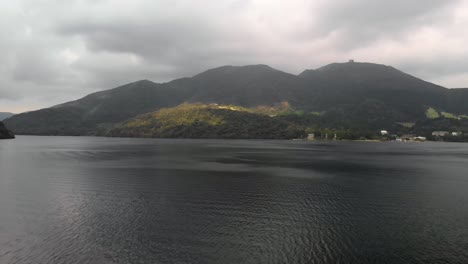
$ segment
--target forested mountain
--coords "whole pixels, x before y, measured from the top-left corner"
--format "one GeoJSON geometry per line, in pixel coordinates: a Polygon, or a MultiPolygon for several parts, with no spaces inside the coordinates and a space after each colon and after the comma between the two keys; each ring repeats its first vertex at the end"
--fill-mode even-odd
{"type": "Polygon", "coordinates": [[[142,114],[177,106],[184,103],[212,103],[241,106],[250,108],[259,107],[267,108],[286,102],[290,108],[290,113],[301,114],[301,122],[309,122],[308,127],[367,130],[386,128],[397,128],[402,124],[414,124],[427,119],[427,109],[433,109],[441,114],[446,113],[459,119],[468,116],[468,89],[448,89],[422,80],[385,65],[366,63],[349,62],[347,63],[334,63],[315,70],[306,70],[298,75],[288,74],[265,65],[235,66],[225,66],[209,70],[189,78],[182,78],[166,83],[155,83],[145,80],[132,83],[109,90],[94,93],[75,101],[36,111],[15,115],[4,122],[18,134],[67,135],[93,135],[142,114]]]}
{"type": "Polygon", "coordinates": [[[460,89],[449,89],[446,94],[446,99],[444,107],[450,112],[460,113],[464,113],[464,114],[468,113],[468,88],[462,88],[464,89],[458,88],[460,89]]]}
{"type": "Polygon", "coordinates": [[[299,76],[306,79],[323,84],[318,86],[318,93],[313,105],[319,109],[325,110],[346,107],[350,105],[356,106],[371,100],[379,101],[385,109],[392,110],[396,118],[404,120],[411,120],[425,117],[424,116],[425,109],[429,106],[440,108],[445,108],[444,96],[448,89],[424,81],[402,72],[392,67],[382,65],[366,63],[334,63],[315,70],[307,70],[301,73],[299,76]]]}
{"type": "Polygon", "coordinates": [[[173,81],[169,84],[177,84],[192,92],[192,96],[187,101],[192,102],[214,103],[239,105],[248,107],[262,105],[272,105],[281,102],[286,101],[292,104],[296,104],[296,102],[303,93],[310,88],[305,80],[294,75],[277,70],[265,65],[252,65],[243,67],[225,66],[206,71],[191,78],[173,81]]]}
{"type": "Polygon", "coordinates": [[[111,129],[106,131],[102,131],[100,135],[126,137],[201,138],[239,138],[276,139],[287,139],[305,137],[304,129],[296,128],[293,123],[287,122],[278,117],[271,117],[267,115],[259,114],[245,108],[230,105],[206,104],[183,104],[176,107],[161,109],[155,112],[141,115],[111,129]]]}
{"type": "Polygon", "coordinates": [[[10,117],[14,115],[13,113],[5,112],[0,112],[0,121],[4,121],[3,120],[10,117]]]}
{"type": "Polygon", "coordinates": [[[157,110],[166,107],[176,106],[184,102],[219,103],[245,106],[268,105],[284,101],[295,100],[292,92],[306,89],[306,83],[299,77],[276,70],[264,65],[253,65],[240,67],[226,66],[210,70],[190,78],[184,78],[161,84],[145,80],[132,83],[112,89],[91,94],[81,99],[41,110],[19,114],[5,121],[19,134],[59,135],[87,135],[94,134],[97,129],[128,119],[137,115],[157,110]]]}
{"type": "Polygon", "coordinates": [[[159,109],[162,107],[168,107],[177,105],[181,103],[186,99],[186,95],[182,94],[176,89],[171,89],[167,86],[150,82],[152,81],[142,80],[112,89],[91,94],[78,100],[47,108],[35,111],[19,114],[5,121],[16,133],[27,134],[50,135],[93,135],[98,127],[126,120],[137,115],[159,109]]]}

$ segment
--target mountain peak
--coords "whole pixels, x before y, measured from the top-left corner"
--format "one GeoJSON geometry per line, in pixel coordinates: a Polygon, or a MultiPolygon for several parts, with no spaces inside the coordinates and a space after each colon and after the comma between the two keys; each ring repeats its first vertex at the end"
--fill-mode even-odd
{"type": "Polygon", "coordinates": [[[149,85],[153,85],[158,84],[154,82],[147,79],[141,79],[143,80],[134,81],[136,82],[129,83],[125,85],[119,87],[128,86],[136,86],[149,85]]]}
{"type": "MultiPolygon", "coordinates": [[[[334,120],[334,114],[341,116],[340,111],[345,112],[355,108],[359,110],[375,112],[379,115],[391,116],[393,121],[412,121],[426,118],[424,112],[428,106],[458,114],[468,114],[465,97],[468,92],[464,89],[453,91],[424,81],[386,65],[351,61],[344,63],[333,63],[314,70],[306,70],[298,76],[274,69],[264,64],[241,66],[224,66],[208,70],[192,77],[175,80],[167,83],[156,83],[146,80],[142,80],[112,89],[95,93],[75,101],[69,102],[55,107],[17,115],[5,121],[6,125],[17,133],[36,134],[93,134],[104,126],[125,121],[138,115],[176,106],[183,103],[214,103],[226,105],[237,105],[245,107],[272,106],[288,101],[292,108],[301,111],[331,112],[330,120],[334,120]]],[[[335,125],[344,127],[337,123],[335,125]]]]}
{"type": "Polygon", "coordinates": [[[417,81],[421,81],[420,79],[405,73],[393,67],[381,64],[349,61],[344,63],[332,63],[314,70],[305,70],[298,76],[307,79],[339,79],[343,81],[353,82],[356,81],[360,82],[364,80],[371,80],[375,82],[379,82],[394,79],[400,79],[417,81]]]}
{"type": "Polygon", "coordinates": [[[349,62],[345,62],[341,63],[339,62],[331,63],[327,65],[320,67],[316,69],[307,69],[302,72],[299,76],[308,73],[315,72],[319,73],[332,72],[341,73],[345,72],[358,71],[364,71],[368,72],[369,71],[374,72],[378,71],[383,72],[395,72],[402,73],[402,72],[393,67],[382,64],[373,63],[365,62],[357,62],[350,60],[349,62]]]}
{"type": "Polygon", "coordinates": [[[227,65],[207,70],[201,73],[194,76],[194,78],[205,77],[205,76],[216,75],[223,75],[240,74],[244,74],[248,73],[253,74],[258,74],[271,72],[275,72],[279,71],[267,65],[263,64],[256,64],[258,65],[253,65],[237,66],[227,65]]]}
{"type": "Polygon", "coordinates": [[[401,73],[402,72],[390,66],[380,64],[364,62],[360,62],[348,61],[350,62],[340,63],[332,63],[322,67],[318,68],[317,71],[322,71],[320,72],[329,71],[355,71],[378,72],[376,71],[383,72],[397,72],[401,73]]]}
{"type": "Polygon", "coordinates": [[[14,115],[13,113],[5,112],[0,112],[0,121],[1,121],[14,115]]]}

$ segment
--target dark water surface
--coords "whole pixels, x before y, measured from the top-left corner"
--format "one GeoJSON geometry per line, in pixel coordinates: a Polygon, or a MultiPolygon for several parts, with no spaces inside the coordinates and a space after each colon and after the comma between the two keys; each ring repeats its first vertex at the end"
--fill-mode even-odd
{"type": "Polygon", "coordinates": [[[468,144],[436,143],[362,143],[358,142],[316,143],[292,141],[181,140],[96,138],[88,137],[33,137],[19,136],[16,140],[0,141],[0,263],[277,263],[468,263],[468,144]]]}

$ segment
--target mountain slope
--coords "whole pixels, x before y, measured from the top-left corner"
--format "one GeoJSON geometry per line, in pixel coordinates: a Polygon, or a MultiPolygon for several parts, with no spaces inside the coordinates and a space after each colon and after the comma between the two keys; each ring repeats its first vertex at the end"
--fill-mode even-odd
{"type": "MultiPolygon", "coordinates": [[[[294,75],[277,70],[265,65],[251,65],[242,67],[232,66],[225,66],[209,70],[195,76],[189,79],[184,79],[184,85],[194,93],[188,101],[192,102],[215,103],[240,105],[248,107],[262,105],[270,105],[284,101],[294,103],[298,96],[299,91],[306,89],[307,85],[305,81],[294,75]]],[[[177,80],[169,84],[181,83],[177,80]]]]}
{"type": "Polygon", "coordinates": [[[0,121],[4,121],[3,120],[10,117],[14,115],[13,113],[5,112],[0,112],[0,121]]]}
{"type": "Polygon", "coordinates": [[[304,136],[303,130],[297,129],[291,124],[277,118],[265,115],[253,113],[247,109],[239,107],[225,105],[203,104],[183,104],[176,107],[163,109],[136,117],[102,134],[107,136],[134,137],[207,138],[223,138],[276,139],[290,139],[304,136]]]}
{"type": "Polygon", "coordinates": [[[241,66],[243,67],[225,66],[210,70],[190,78],[178,79],[167,83],[159,84],[144,80],[129,84],[116,88],[91,94],[78,100],[48,108],[17,115],[5,121],[16,133],[23,134],[54,135],[93,135],[97,129],[108,126],[109,124],[121,122],[137,115],[157,110],[166,107],[172,107],[185,102],[217,103],[232,104],[247,106],[267,105],[295,99],[297,91],[306,87],[304,81],[296,76],[279,71],[264,65],[241,66]]]}
{"type": "Polygon", "coordinates": [[[13,139],[14,137],[13,133],[5,127],[3,123],[1,121],[0,123],[0,139],[13,139]]]}
{"type": "MultiPolygon", "coordinates": [[[[321,113],[320,123],[310,125],[344,129],[375,129],[379,127],[392,127],[400,123],[413,123],[426,119],[426,109],[433,108],[440,112],[447,112],[460,116],[468,115],[468,89],[448,89],[422,80],[385,65],[349,62],[350,63],[334,63],[315,70],[306,70],[297,76],[277,70],[265,65],[235,66],[225,66],[209,70],[189,78],[183,78],[160,84],[144,80],[125,85],[109,90],[94,93],[75,101],[36,111],[16,115],[4,121],[17,134],[65,135],[92,135],[139,115],[165,108],[174,107],[183,103],[208,103],[231,104],[246,107],[267,107],[286,102],[292,110],[304,113],[321,113]]],[[[309,122],[318,122],[312,114],[309,122]]]]}
{"type": "Polygon", "coordinates": [[[173,89],[148,81],[144,80],[125,85],[109,90],[94,93],[77,100],[52,107],[35,111],[19,114],[4,121],[17,133],[24,134],[49,135],[85,135],[94,134],[98,127],[122,121],[140,114],[156,110],[162,107],[166,107],[176,105],[182,103],[187,97],[173,89]]]}
{"type": "Polygon", "coordinates": [[[464,114],[468,113],[468,88],[459,88],[457,89],[449,89],[447,92],[445,104],[445,109],[449,112],[451,112],[459,114],[464,114]]]}
{"type": "Polygon", "coordinates": [[[316,100],[314,102],[314,106],[322,110],[331,109],[347,105],[359,105],[365,99],[377,100],[383,103],[390,109],[396,110],[402,118],[409,120],[423,118],[425,109],[430,106],[438,108],[445,108],[445,102],[442,98],[446,95],[447,89],[422,80],[402,72],[392,67],[378,64],[366,63],[349,62],[347,63],[334,63],[320,68],[316,70],[307,70],[301,73],[299,76],[314,83],[319,83],[316,100]]]}

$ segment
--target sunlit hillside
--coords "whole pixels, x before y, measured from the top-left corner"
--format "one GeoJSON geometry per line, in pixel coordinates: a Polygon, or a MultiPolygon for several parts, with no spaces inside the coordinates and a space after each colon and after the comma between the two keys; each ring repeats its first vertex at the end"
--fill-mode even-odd
{"type": "Polygon", "coordinates": [[[292,123],[277,118],[262,114],[256,113],[253,110],[242,107],[230,105],[206,104],[183,104],[173,108],[166,108],[131,119],[116,127],[107,131],[102,131],[105,135],[112,136],[137,137],[159,137],[182,138],[252,138],[275,139],[289,139],[293,138],[304,137],[304,130],[300,128],[296,128],[292,123]]]}

